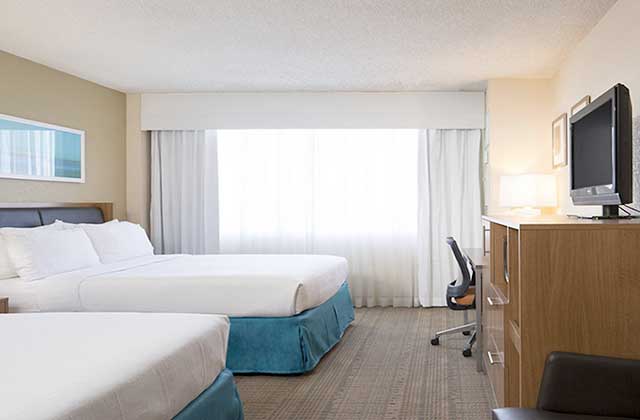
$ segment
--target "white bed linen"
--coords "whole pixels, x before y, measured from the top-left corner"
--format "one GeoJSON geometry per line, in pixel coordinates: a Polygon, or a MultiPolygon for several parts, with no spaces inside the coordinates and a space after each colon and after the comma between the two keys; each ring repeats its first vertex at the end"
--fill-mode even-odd
{"type": "Polygon", "coordinates": [[[229,325],[228,318],[222,316],[189,314],[73,313],[49,314],[12,314],[0,316],[2,343],[0,347],[0,370],[4,379],[0,382],[1,417],[14,420],[64,419],[69,420],[91,419],[110,420],[122,419],[165,420],[173,417],[213,382],[225,366],[229,325]]]}
{"type": "Polygon", "coordinates": [[[0,296],[9,297],[9,312],[38,312],[40,309],[38,305],[38,296],[35,290],[34,284],[38,282],[27,282],[18,277],[12,277],[14,278],[0,280],[0,296]]]}
{"type": "Polygon", "coordinates": [[[240,317],[274,317],[291,316],[320,305],[336,293],[347,278],[348,270],[347,261],[341,257],[309,255],[163,255],[143,257],[53,276],[37,282],[36,292],[40,309],[44,311],[112,311],[204,313],[214,313],[240,317]]]}

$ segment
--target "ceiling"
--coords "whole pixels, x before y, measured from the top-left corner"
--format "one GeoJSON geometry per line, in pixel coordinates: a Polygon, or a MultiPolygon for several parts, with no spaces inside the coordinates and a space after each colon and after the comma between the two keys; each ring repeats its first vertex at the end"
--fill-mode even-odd
{"type": "Polygon", "coordinates": [[[535,78],[552,76],[571,48],[585,36],[616,0],[180,0],[2,0],[0,15],[0,49],[118,90],[129,92],[260,91],[391,91],[480,89],[486,79],[505,77],[535,78]]]}

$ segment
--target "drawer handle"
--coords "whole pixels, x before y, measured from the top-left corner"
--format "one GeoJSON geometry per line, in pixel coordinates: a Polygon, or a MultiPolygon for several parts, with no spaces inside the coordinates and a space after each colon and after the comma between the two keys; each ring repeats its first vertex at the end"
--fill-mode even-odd
{"type": "Polygon", "coordinates": [[[489,351],[487,354],[489,361],[490,364],[493,365],[497,364],[501,364],[502,362],[501,354],[499,353],[493,353],[489,351]]]}
{"type": "Polygon", "coordinates": [[[509,276],[510,278],[508,267],[508,242],[507,237],[505,237],[503,243],[503,264],[504,278],[506,283],[509,283],[510,280],[509,276]]]}
{"type": "Polygon", "coordinates": [[[490,306],[504,306],[505,304],[505,302],[501,299],[487,297],[487,301],[490,306]]]}

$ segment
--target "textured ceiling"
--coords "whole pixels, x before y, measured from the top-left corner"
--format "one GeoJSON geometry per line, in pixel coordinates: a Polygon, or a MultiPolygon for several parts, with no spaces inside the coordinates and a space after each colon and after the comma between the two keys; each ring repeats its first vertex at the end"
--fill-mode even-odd
{"type": "Polygon", "coordinates": [[[205,91],[332,91],[337,90],[360,91],[442,90],[479,88],[486,79],[502,77],[550,77],[575,43],[581,40],[615,2],[610,0],[109,0],[0,0],[0,49],[119,90],[130,92],[205,91]]]}

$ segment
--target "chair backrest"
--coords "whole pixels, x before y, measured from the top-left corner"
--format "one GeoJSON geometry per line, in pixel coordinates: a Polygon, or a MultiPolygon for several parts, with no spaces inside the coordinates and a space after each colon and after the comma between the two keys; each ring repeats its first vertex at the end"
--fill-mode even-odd
{"type": "Polygon", "coordinates": [[[449,285],[447,292],[448,296],[461,297],[467,292],[474,279],[475,273],[472,261],[463,255],[459,248],[457,243],[453,237],[447,237],[446,239],[447,243],[451,249],[455,259],[460,269],[462,276],[462,283],[450,286],[449,285]]]}

